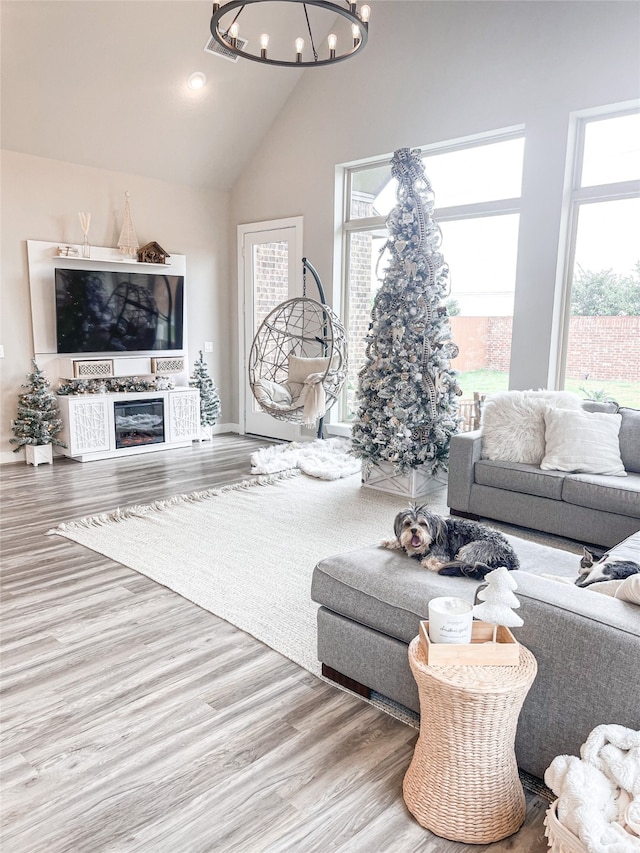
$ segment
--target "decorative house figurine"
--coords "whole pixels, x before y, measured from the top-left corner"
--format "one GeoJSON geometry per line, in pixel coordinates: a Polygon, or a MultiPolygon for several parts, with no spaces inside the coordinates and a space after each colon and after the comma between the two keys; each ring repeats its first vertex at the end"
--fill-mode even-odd
{"type": "Polygon", "coordinates": [[[142,263],[165,264],[167,259],[171,255],[163,249],[157,242],[152,241],[139,248],[137,255],[138,261],[142,263]]]}
{"type": "Polygon", "coordinates": [[[130,206],[130,194],[127,190],[125,193],[125,206],[123,223],[118,243],[118,247],[121,253],[125,256],[133,259],[137,257],[137,251],[139,246],[134,225],[132,220],[130,206]]]}

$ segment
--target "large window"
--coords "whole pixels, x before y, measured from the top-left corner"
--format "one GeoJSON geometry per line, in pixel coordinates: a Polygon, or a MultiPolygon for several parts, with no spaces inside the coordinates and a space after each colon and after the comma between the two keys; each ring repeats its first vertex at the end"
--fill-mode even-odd
{"type": "MultiPolygon", "coordinates": [[[[433,186],[436,207],[434,215],[442,230],[443,238],[441,250],[449,266],[450,296],[448,302],[454,340],[460,348],[460,354],[451,366],[459,370],[464,399],[471,401],[475,395],[507,389],[510,354],[524,143],[523,131],[518,130],[424,150],[425,171],[433,186]]],[[[343,307],[350,345],[350,366],[342,419],[348,421],[354,418],[358,372],[366,361],[365,340],[374,296],[383,279],[386,262],[384,249],[387,238],[386,217],[396,203],[396,181],[390,175],[390,158],[347,170],[344,230],[346,246],[346,292],[343,307]]]]}
{"type": "Polygon", "coordinates": [[[621,405],[640,407],[640,114],[636,111],[578,118],[575,125],[575,156],[571,200],[569,259],[567,277],[560,384],[591,399],[613,399],[621,405]]]}

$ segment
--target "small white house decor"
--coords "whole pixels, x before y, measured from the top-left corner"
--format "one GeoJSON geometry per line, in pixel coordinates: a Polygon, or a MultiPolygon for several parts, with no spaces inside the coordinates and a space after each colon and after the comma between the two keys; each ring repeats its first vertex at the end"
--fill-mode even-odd
{"type": "Polygon", "coordinates": [[[14,437],[9,442],[17,445],[13,452],[17,452],[25,446],[27,464],[35,465],[52,462],[52,445],[67,447],[64,443],[56,438],[63,425],[59,415],[59,410],[55,395],[50,389],[48,380],[32,358],[33,371],[27,375],[28,383],[22,385],[28,390],[18,396],[17,418],[12,421],[11,427],[14,437]]]}
{"type": "Polygon", "coordinates": [[[496,643],[498,626],[511,627],[517,627],[523,625],[523,620],[512,610],[520,606],[519,601],[513,592],[517,588],[517,584],[506,567],[502,566],[487,574],[484,578],[488,585],[477,593],[481,603],[474,606],[473,616],[493,625],[492,643],[496,643]]]}
{"type": "Polygon", "coordinates": [[[395,151],[391,164],[391,176],[397,180],[397,203],[387,219],[389,238],[384,247],[390,258],[374,300],[367,337],[366,362],[359,375],[357,417],[352,430],[353,453],[363,460],[363,481],[365,485],[387,490],[411,497],[417,497],[442,486],[448,463],[450,437],[459,429],[457,397],[462,393],[450,363],[458,354],[458,347],[453,343],[445,300],[449,294],[448,268],[440,251],[441,230],[433,218],[434,194],[419,151],[406,148],[395,151]],[[427,482],[437,475],[442,478],[429,486],[427,482]],[[415,471],[423,471],[424,477],[413,477],[415,471]]]}

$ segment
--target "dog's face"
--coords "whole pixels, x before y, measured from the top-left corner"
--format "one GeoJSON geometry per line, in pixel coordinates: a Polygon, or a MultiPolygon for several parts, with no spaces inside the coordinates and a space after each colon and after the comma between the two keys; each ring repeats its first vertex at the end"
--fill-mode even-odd
{"type": "Polygon", "coordinates": [[[394,522],[394,531],[398,541],[402,547],[409,556],[426,554],[437,536],[438,524],[438,519],[423,506],[412,506],[398,513],[394,522]]]}

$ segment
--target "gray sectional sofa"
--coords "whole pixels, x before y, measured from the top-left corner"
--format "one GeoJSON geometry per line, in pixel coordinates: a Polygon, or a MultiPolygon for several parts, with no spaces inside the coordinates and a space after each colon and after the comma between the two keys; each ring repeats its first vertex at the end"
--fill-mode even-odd
{"type": "MultiPolygon", "coordinates": [[[[579,748],[594,727],[608,722],[640,730],[640,606],[543,576],[548,574],[576,578],[579,572],[579,555],[510,536],[521,562],[521,570],[514,573],[524,626],[514,629],[515,637],[532,651],[538,662],[538,674],[522,708],[516,739],[516,754],[519,768],[541,779],[554,756],[561,754],[579,754],[579,748]]],[[[426,570],[403,553],[373,546],[322,560],[314,569],[311,598],[320,604],[318,612],[318,656],[328,677],[366,696],[371,689],[414,711],[419,711],[418,693],[407,659],[407,644],[418,634],[419,622],[427,617],[429,599],[447,594],[473,601],[478,582],[469,579],[444,577],[426,570]]],[[[640,532],[624,543],[626,557],[632,547],[640,560],[640,532]]]]}
{"type": "MultiPolygon", "coordinates": [[[[447,501],[451,514],[475,518],[493,519],[566,537],[590,544],[611,547],[640,528],[640,410],[613,407],[621,416],[619,439],[620,455],[627,477],[596,474],[565,473],[557,470],[543,470],[537,465],[482,458],[482,430],[458,434],[451,440],[447,501]]],[[[584,403],[584,409],[607,413],[607,407],[584,403]]]]}

